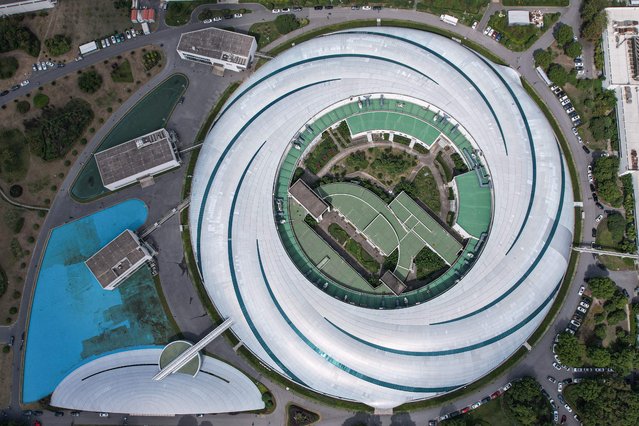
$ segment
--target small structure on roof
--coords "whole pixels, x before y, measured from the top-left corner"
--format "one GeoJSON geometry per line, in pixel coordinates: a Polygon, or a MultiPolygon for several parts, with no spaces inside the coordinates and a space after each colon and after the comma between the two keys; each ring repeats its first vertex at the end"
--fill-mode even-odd
{"type": "Polygon", "coordinates": [[[104,290],[112,290],[116,288],[129,277],[147,262],[151,260],[153,251],[134,233],[127,229],[92,256],[84,262],[104,290]]]}
{"type": "Polygon", "coordinates": [[[379,280],[385,285],[396,295],[400,295],[404,291],[405,291],[407,287],[405,283],[389,270],[387,270],[379,280]]]}
{"type": "Polygon", "coordinates": [[[325,212],[330,211],[330,206],[309,187],[302,179],[298,179],[289,189],[289,195],[296,201],[317,221],[321,221],[322,216],[325,212]]]}
{"type": "Polygon", "coordinates": [[[181,162],[178,156],[175,144],[176,140],[175,134],[163,128],[94,154],[104,187],[113,191],[174,168],[180,166],[181,162]]]}
{"type": "Polygon", "coordinates": [[[530,12],[525,10],[508,10],[508,26],[517,25],[527,25],[531,24],[530,16],[530,12]]]}
{"type": "Polygon", "coordinates": [[[223,73],[225,69],[237,72],[245,70],[250,66],[257,48],[255,37],[216,28],[207,28],[201,30],[183,33],[180,38],[177,48],[177,52],[182,59],[193,61],[213,66],[216,73],[223,73]]]}

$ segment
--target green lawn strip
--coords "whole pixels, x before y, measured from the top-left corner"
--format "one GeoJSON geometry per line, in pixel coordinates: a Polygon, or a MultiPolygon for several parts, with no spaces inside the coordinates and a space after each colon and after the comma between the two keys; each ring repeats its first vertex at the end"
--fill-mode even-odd
{"type": "Polygon", "coordinates": [[[159,275],[154,275],[153,279],[155,286],[156,291],[161,304],[167,319],[173,330],[174,334],[171,340],[178,340],[183,338],[181,331],[173,315],[166,299],[163,292],[161,283],[159,275]]]}
{"type": "Polygon", "coordinates": [[[442,406],[451,403],[455,400],[480,389],[489,384],[502,374],[511,368],[525,356],[529,352],[521,346],[513,355],[497,368],[483,377],[459,389],[438,397],[404,404],[394,409],[395,414],[402,412],[420,410],[436,406],[442,406]]]}
{"type": "MultiPolygon", "coordinates": [[[[274,56],[288,49],[293,46],[321,35],[333,32],[354,28],[373,26],[377,25],[377,19],[369,19],[367,20],[357,20],[336,24],[330,25],[312,30],[298,36],[268,51],[269,56],[274,56]]],[[[383,26],[392,27],[410,28],[435,33],[450,38],[460,38],[458,34],[428,25],[420,23],[409,21],[389,19],[382,20],[383,26]]],[[[501,65],[506,65],[505,61],[487,49],[469,40],[462,40],[462,44],[479,53],[494,62],[501,65]]]]}
{"type": "Polygon", "coordinates": [[[328,231],[333,238],[340,244],[344,244],[349,238],[348,234],[342,227],[335,223],[331,223],[328,228],[328,231]]]}
{"type": "Polygon", "coordinates": [[[258,50],[261,49],[281,36],[275,25],[275,21],[270,21],[266,22],[262,22],[256,23],[251,26],[249,30],[249,34],[255,37],[257,41],[258,45],[258,50]]]}
{"type": "Polygon", "coordinates": [[[131,68],[131,65],[128,59],[125,59],[116,69],[111,72],[111,77],[114,82],[119,83],[132,83],[134,80],[131,68]]]}
{"type": "MultiPolygon", "coordinates": [[[[239,86],[241,82],[233,82],[221,94],[218,101],[213,108],[212,108],[197,134],[195,140],[195,144],[203,142],[204,138],[208,133],[212,125],[214,120],[219,113],[226,102],[239,86]]],[[[191,152],[191,154],[186,173],[185,182],[182,192],[182,199],[184,199],[190,195],[191,181],[191,177],[195,168],[200,148],[197,148],[191,152]]]]}
{"type": "Polygon", "coordinates": [[[415,257],[416,273],[416,280],[426,280],[430,281],[448,269],[447,265],[438,255],[425,245],[415,257]]]}
{"type": "Polygon", "coordinates": [[[635,268],[634,260],[630,258],[623,258],[615,256],[599,255],[598,258],[600,261],[607,269],[615,271],[627,271],[634,270],[635,268]]]}
{"type": "Polygon", "coordinates": [[[570,0],[502,0],[502,4],[505,6],[556,6],[563,7],[568,6],[570,0]]]}
{"type": "Polygon", "coordinates": [[[412,182],[415,189],[415,193],[414,196],[420,200],[434,212],[437,214],[441,214],[441,203],[439,190],[436,182],[433,176],[433,171],[427,167],[423,167],[412,182]]]}
{"type": "Polygon", "coordinates": [[[576,202],[582,201],[582,199],[578,176],[569,145],[554,116],[530,84],[526,80],[522,78],[521,81],[524,88],[529,95],[530,95],[540,108],[551,125],[555,134],[558,139],[568,167],[572,183],[573,197],[576,202]]]}
{"type": "Polygon", "coordinates": [[[367,252],[363,248],[360,243],[350,238],[346,243],[344,247],[365,269],[374,274],[377,274],[380,266],[374,258],[367,252]]]}
{"type": "Polygon", "coordinates": [[[457,17],[461,22],[469,26],[476,20],[479,21],[482,15],[482,9],[488,4],[488,0],[420,0],[416,5],[417,10],[429,12],[436,15],[447,14],[457,17]]]}
{"type": "MultiPolygon", "coordinates": [[[[567,294],[573,279],[577,262],[580,254],[571,250],[568,266],[558,293],[548,313],[542,322],[533,334],[528,338],[528,343],[532,346],[536,344],[543,336],[553,322],[563,303],[566,295],[567,294]]],[[[575,209],[575,238],[578,237],[580,242],[582,221],[581,216],[581,209],[577,207],[575,209]]]]}
{"type": "Polygon", "coordinates": [[[194,9],[199,5],[211,3],[211,0],[192,0],[194,1],[182,2],[169,2],[165,15],[165,23],[170,26],[180,26],[186,24],[189,20],[194,9]]]}

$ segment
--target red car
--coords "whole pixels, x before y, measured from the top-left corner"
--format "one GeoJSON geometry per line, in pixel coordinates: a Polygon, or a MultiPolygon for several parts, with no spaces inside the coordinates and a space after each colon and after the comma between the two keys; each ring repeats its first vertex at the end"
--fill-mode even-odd
{"type": "Polygon", "coordinates": [[[560,423],[563,424],[567,423],[566,422],[566,415],[562,415],[560,423]]]}
{"type": "Polygon", "coordinates": [[[491,400],[492,399],[495,399],[501,395],[501,391],[499,390],[490,395],[491,400]]]}
{"type": "Polygon", "coordinates": [[[34,422],[34,426],[42,426],[41,422],[37,420],[34,422]]]}
{"type": "Polygon", "coordinates": [[[471,408],[469,406],[464,408],[461,411],[462,414],[464,414],[470,411],[471,408]]]}

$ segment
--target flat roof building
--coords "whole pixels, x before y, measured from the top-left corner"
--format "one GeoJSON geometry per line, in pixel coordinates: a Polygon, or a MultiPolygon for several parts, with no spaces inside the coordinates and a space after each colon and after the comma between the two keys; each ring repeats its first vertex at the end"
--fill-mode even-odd
{"type": "Polygon", "coordinates": [[[289,189],[290,196],[298,202],[315,220],[320,221],[323,213],[330,210],[329,205],[320,197],[304,182],[299,178],[289,189]]]}
{"type": "Polygon", "coordinates": [[[180,160],[177,154],[175,144],[175,136],[163,128],[94,154],[104,187],[113,191],[179,166],[180,160]]]}
{"type": "Polygon", "coordinates": [[[395,295],[399,295],[407,288],[406,284],[391,271],[387,270],[379,280],[390,289],[395,295]]]}
{"type": "Polygon", "coordinates": [[[216,28],[208,28],[181,34],[177,48],[177,52],[182,59],[189,60],[210,65],[220,72],[227,70],[239,72],[247,69],[252,61],[258,46],[254,37],[247,35],[216,28]]]}
{"type": "Polygon", "coordinates": [[[0,0],[0,16],[19,14],[37,11],[39,10],[53,8],[57,4],[57,0],[23,0],[19,1],[11,0],[0,0]]]}
{"type": "Polygon", "coordinates": [[[151,252],[135,233],[127,229],[88,259],[84,262],[98,281],[104,290],[113,290],[129,277],[148,261],[152,259],[151,252]]]}
{"type": "Polygon", "coordinates": [[[530,16],[530,12],[526,10],[508,10],[508,25],[527,25],[531,24],[530,16]]]}

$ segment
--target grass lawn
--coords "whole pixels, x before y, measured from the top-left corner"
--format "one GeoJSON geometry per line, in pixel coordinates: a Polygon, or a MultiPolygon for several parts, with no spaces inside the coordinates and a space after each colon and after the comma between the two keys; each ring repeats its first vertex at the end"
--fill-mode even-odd
{"type": "Polygon", "coordinates": [[[180,26],[185,24],[188,22],[193,11],[198,6],[204,4],[211,3],[211,1],[203,0],[194,0],[196,1],[182,2],[169,2],[167,11],[166,9],[165,20],[166,24],[170,26],[180,26]]]}
{"type": "Polygon", "coordinates": [[[359,243],[351,239],[350,239],[345,243],[345,248],[365,269],[374,274],[378,274],[380,266],[375,259],[370,256],[363,248],[359,243]]]}
{"type": "Polygon", "coordinates": [[[19,65],[17,59],[11,55],[7,57],[0,57],[0,79],[4,79],[11,78],[15,74],[17,70],[19,65]]]}
{"type": "Polygon", "coordinates": [[[501,43],[506,47],[514,51],[523,51],[530,47],[547,29],[551,27],[553,23],[557,21],[559,17],[559,13],[551,14],[545,14],[544,19],[544,27],[540,29],[533,25],[521,25],[509,26],[507,14],[504,10],[491,15],[488,25],[500,32],[504,34],[501,43]]]}
{"type": "Polygon", "coordinates": [[[330,234],[339,244],[343,245],[349,238],[349,236],[347,232],[340,226],[337,224],[333,223],[329,225],[328,230],[330,234]]]}
{"type": "Polygon", "coordinates": [[[613,241],[611,232],[609,230],[607,224],[609,219],[605,218],[600,222],[598,228],[597,226],[597,231],[596,244],[608,249],[617,249],[617,243],[613,241]]]}
{"type": "Polygon", "coordinates": [[[419,280],[424,280],[431,281],[449,268],[444,261],[434,252],[429,247],[425,247],[415,256],[416,274],[416,278],[419,280]]]}
{"type": "Polygon", "coordinates": [[[338,152],[338,148],[330,138],[326,138],[316,145],[310,153],[306,157],[304,160],[305,165],[311,173],[316,174],[321,170],[323,166],[327,164],[338,152]]]}
{"type": "Polygon", "coordinates": [[[413,184],[416,191],[414,195],[434,212],[439,215],[441,212],[441,208],[440,193],[433,175],[433,171],[427,167],[423,167],[414,179],[413,184]]]}
{"type": "Polygon", "coordinates": [[[473,21],[481,19],[481,15],[483,8],[490,2],[486,0],[420,0],[417,6],[417,10],[429,12],[437,15],[444,14],[452,15],[458,18],[463,23],[467,25],[472,24],[473,21]]]}
{"type": "Polygon", "coordinates": [[[268,22],[264,22],[256,23],[251,26],[249,30],[249,34],[255,37],[257,41],[258,45],[258,50],[262,48],[267,45],[281,36],[275,25],[274,21],[270,21],[268,22]]]}
{"type": "Polygon", "coordinates": [[[367,174],[390,189],[397,185],[402,179],[408,177],[417,164],[417,160],[415,156],[398,149],[386,148],[369,148],[363,147],[367,149],[352,153],[333,167],[330,173],[337,174],[348,174],[356,172],[362,172],[367,174]]]}
{"type": "Polygon", "coordinates": [[[635,265],[633,260],[629,258],[622,258],[614,256],[607,256],[603,255],[598,257],[601,262],[607,269],[615,271],[632,270],[636,269],[635,265]]]}
{"type": "Polygon", "coordinates": [[[111,77],[114,82],[119,83],[133,83],[134,79],[130,63],[128,59],[125,59],[118,67],[111,72],[111,77]]]}

